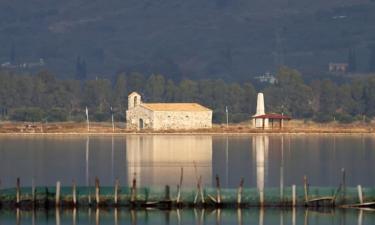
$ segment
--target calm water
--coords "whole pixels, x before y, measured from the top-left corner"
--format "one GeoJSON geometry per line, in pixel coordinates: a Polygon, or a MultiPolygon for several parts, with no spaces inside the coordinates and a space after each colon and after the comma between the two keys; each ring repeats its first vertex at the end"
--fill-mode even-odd
{"type": "Polygon", "coordinates": [[[141,186],[163,186],[167,184],[175,185],[179,182],[180,168],[184,167],[184,186],[195,186],[197,177],[201,174],[206,186],[214,185],[216,173],[220,176],[223,187],[237,187],[241,177],[245,177],[245,187],[277,187],[281,184],[286,186],[294,184],[301,185],[303,176],[307,174],[310,184],[316,186],[337,186],[341,178],[341,168],[345,168],[347,175],[347,184],[353,186],[359,184],[366,186],[375,186],[375,136],[366,135],[344,136],[301,135],[241,136],[177,135],[152,135],[104,136],[72,136],[0,136],[0,177],[3,187],[14,187],[16,178],[20,176],[22,185],[30,186],[33,178],[37,185],[54,185],[58,179],[65,185],[70,185],[73,179],[81,185],[92,184],[94,179],[97,175],[103,185],[112,185],[115,179],[119,178],[122,185],[128,185],[134,175],[141,186]]]}
{"type": "Polygon", "coordinates": [[[0,211],[0,224],[5,225],[23,225],[27,224],[34,225],[36,224],[41,225],[87,225],[91,224],[100,225],[117,225],[121,224],[142,225],[170,225],[174,224],[179,225],[243,225],[247,224],[268,225],[284,224],[297,225],[313,225],[317,224],[322,225],[366,225],[375,224],[375,213],[366,211],[354,210],[341,210],[320,212],[316,211],[295,210],[287,211],[276,210],[272,209],[263,211],[256,209],[250,209],[246,210],[216,210],[212,211],[204,210],[178,210],[170,211],[148,210],[137,211],[125,210],[114,210],[100,211],[96,210],[62,211],[37,212],[27,211],[0,211]]]}

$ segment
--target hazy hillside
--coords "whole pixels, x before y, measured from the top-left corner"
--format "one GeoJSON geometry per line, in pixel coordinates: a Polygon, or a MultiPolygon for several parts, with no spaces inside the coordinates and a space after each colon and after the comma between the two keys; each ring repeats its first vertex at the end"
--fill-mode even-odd
{"type": "Polygon", "coordinates": [[[77,56],[85,61],[89,77],[110,76],[119,71],[140,71],[146,73],[161,73],[168,77],[180,78],[213,77],[244,79],[268,71],[274,71],[278,64],[285,64],[306,71],[313,72],[325,71],[328,63],[346,61],[349,49],[355,49],[358,63],[358,70],[363,71],[368,69],[369,48],[375,41],[375,2],[370,0],[193,0],[186,1],[178,0],[67,0],[63,1],[53,0],[1,0],[0,5],[0,64],[11,60],[13,64],[38,61],[42,57],[45,61],[46,67],[62,77],[71,77],[75,75],[77,56]]]}

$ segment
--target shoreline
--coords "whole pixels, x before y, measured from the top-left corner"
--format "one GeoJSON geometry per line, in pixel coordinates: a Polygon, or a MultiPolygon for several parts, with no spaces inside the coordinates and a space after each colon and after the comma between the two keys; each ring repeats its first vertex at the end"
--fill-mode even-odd
{"type": "Polygon", "coordinates": [[[10,122],[0,122],[0,136],[19,135],[33,135],[37,136],[50,135],[54,135],[58,136],[65,135],[93,136],[97,135],[110,136],[137,135],[201,135],[224,136],[237,136],[260,135],[328,135],[332,134],[339,135],[375,135],[375,124],[370,123],[366,124],[361,123],[353,124],[343,124],[329,123],[325,124],[309,123],[298,121],[294,121],[283,128],[269,129],[264,130],[262,129],[250,128],[249,123],[231,124],[228,126],[220,124],[214,124],[212,128],[207,129],[187,130],[146,130],[138,131],[125,129],[125,123],[116,123],[115,128],[115,132],[113,132],[112,124],[107,122],[97,123],[91,123],[89,133],[87,130],[87,123],[69,122],[62,122],[43,124],[45,123],[32,123],[10,122]]]}

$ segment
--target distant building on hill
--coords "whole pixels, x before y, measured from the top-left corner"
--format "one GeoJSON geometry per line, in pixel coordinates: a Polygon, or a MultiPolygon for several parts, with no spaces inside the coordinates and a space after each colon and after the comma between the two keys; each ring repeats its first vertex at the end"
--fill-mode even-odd
{"type": "Polygon", "coordinates": [[[266,83],[273,84],[277,83],[277,78],[273,75],[270,73],[268,72],[264,74],[263,75],[254,77],[254,79],[261,83],[266,83]]]}
{"type": "Polygon", "coordinates": [[[349,67],[348,63],[329,63],[328,67],[329,71],[329,72],[338,73],[346,73],[348,71],[348,67],[349,67]]]}
{"type": "Polygon", "coordinates": [[[133,91],[128,97],[128,109],[126,112],[127,128],[140,130],[141,129],[153,129],[157,130],[178,129],[193,129],[212,128],[212,110],[197,103],[143,103],[139,94],[133,91]]]}

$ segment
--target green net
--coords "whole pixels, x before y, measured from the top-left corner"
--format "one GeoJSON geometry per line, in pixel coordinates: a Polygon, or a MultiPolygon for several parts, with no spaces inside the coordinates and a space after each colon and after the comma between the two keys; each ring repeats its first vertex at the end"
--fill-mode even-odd
{"type": "MultiPolygon", "coordinates": [[[[178,187],[167,187],[137,188],[134,193],[130,187],[122,187],[118,189],[117,198],[117,203],[121,205],[129,204],[132,199],[139,202],[148,203],[179,200],[182,204],[213,204],[217,203],[218,195],[218,190],[215,188],[203,188],[201,192],[196,188],[182,188],[179,195],[178,187]]],[[[229,205],[239,203],[250,206],[257,206],[261,204],[262,198],[264,206],[283,206],[292,205],[293,199],[293,194],[292,187],[286,187],[282,189],[278,188],[265,188],[262,194],[257,188],[244,188],[241,193],[236,189],[220,189],[220,195],[221,203],[229,205]]],[[[307,199],[312,200],[326,197],[334,199],[335,205],[354,204],[359,203],[358,191],[357,187],[350,187],[339,189],[335,187],[309,187],[307,199]]],[[[20,189],[20,201],[49,201],[54,202],[56,195],[56,187],[36,187],[34,194],[32,188],[28,187],[24,187],[20,189]]],[[[76,187],[76,199],[79,204],[84,205],[94,202],[96,198],[95,191],[95,187],[76,187]]],[[[100,203],[111,205],[115,203],[115,187],[100,187],[100,203]]],[[[9,188],[0,190],[0,200],[3,204],[17,201],[17,192],[15,188],[9,188]]],[[[60,198],[62,202],[73,202],[73,187],[61,187],[60,198]]],[[[296,205],[305,205],[306,201],[305,191],[303,187],[296,187],[296,196],[295,194],[296,205]]],[[[362,188],[363,198],[365,202],[375,202],[375,188],[362,188]]]]}

